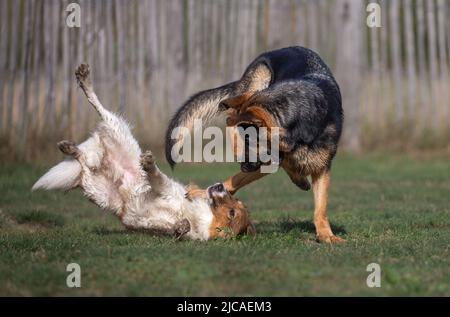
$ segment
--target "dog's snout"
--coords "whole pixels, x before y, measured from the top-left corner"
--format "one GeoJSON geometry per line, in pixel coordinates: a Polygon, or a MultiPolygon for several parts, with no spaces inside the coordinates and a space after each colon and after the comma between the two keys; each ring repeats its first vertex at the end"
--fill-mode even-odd
{"type": "Polygon", "coordinates": [[[207,191],[210,198],[219,196],[222,197],[225,195],[226,191],[226,190],[223,184],[221,183],[217,183],[213,185],[212,185],[209,187],[208,187],[207,191]]]}
{"type": "Polygon", "coordinates": [[[213,190],[219,192],[223,192],[225,189],[222,183],[218,183],[214,185],[213,186],[213,190]]]}

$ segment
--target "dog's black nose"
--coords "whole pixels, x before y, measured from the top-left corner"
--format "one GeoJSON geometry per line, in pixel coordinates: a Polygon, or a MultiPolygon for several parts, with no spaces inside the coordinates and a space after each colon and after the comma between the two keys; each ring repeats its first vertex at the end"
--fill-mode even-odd
{"type": "Polygon", "coordinates": [[[214,196],[214,194],[219,194],[221,195],[226,192],[224,185],[222,183],[219,183],[212,185],[207,189],[208,193],[210,196],[214,196]]]}
{"type": "Polygon", "coordinates": [[[261,162],[257,161],[259,162],[242,162],[241,165],[241,171],[246,173],[251,172],[257,171],[260,167],[261,166],[261,162]]]}
{"type": "Polygon", "coordinates": [[[223,192],[225,189],[222,183],[217,183],[219,184],[214,185],[214,189],[219,192],[223,192]]]}

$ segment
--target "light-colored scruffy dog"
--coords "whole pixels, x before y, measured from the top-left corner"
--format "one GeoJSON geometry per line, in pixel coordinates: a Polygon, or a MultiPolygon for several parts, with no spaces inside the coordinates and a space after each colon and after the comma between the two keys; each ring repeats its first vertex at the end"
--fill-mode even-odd
{"type": "Polygon", "coordinates": [[[99,114],[102,120],[90,138],[79,145],[69,141],[62,141],[58,143],[59,150],[71,157],[52,168],[33,185],[33,190],[40,189],[51,190],[55,189],[68,190],[79,187],[90,200],[100,207],[116,214],[127,228],[135,230],[144,230],[154,234],[172,235],[179,239],[184,238],[200,240],[207,240],[219,237],[226,237],[243,233],[255,234],[255,230],[251,222],[246,208],[242,202],[235,198],[219,183],[209,187],[205,190],[185,186],[171,179],[159,170],[150,151],[141,154],[141,150],[124,119],[110,112],[103,107],[96,95],[91,84],[88,65],[82,63],[75,72],[78,83],[86,95],[89,102],[99,114]]]}

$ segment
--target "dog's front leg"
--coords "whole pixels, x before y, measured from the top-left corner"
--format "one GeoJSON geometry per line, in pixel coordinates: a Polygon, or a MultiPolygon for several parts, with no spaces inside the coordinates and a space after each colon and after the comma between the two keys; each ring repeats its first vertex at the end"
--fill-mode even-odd
{"type": "Polygon", "coordinates": [[[191,226],[189,221],[187,221],[189,220],[185,218],[175,224],[174,235],[174,236],[176,240],[180,240],[191,230],[191,226]]]}
{"type": "MultiPolygon", "coordinates": [[[[260,170],[250,172],[240,172],[230,177],[223,182],[224,187],[229,193],[233,195],[236,191],[245,186],[269,174],[267,173],[261,173],[260,170]]],[[[207,190],[202,189],[195,185],[188,185],[187,188],[186,198],[190,200],[197,198],[207,198],[207,190]]]]}
{"type": "Polygon", "coordinates": [[[249,172],[238,172],[240,173],[234,175],[223,182],[223,184],[227,191],[228,191],[232,194],[233,194],[238,190],[243,187],[267,175],[269,175],[269,173],[263,173],[259,170],[255,170],[257,171],[249,172]]]}
{"type": "Polygon", "coordinates": [[[198,187],[198,186],[194,184],[190,184],[186,186],[186,191],[185,198],[191,201],[197,198],[203,199],[207,199],[208,197],[207,191],[204,189],[198,187]]]}
{"type": "Polygon", "coordinates": [[[160,219],[149,219],[137,217],[134,215],[126,214],[121,220],[127,229],[133,231],[137,231],[148,232],[152,234],[157,234],[167,236],[173,236],[176,240],[180,240],[191,230],[191,226],[189,221],[185,218],[179,221],[174,224],[160,219]]]}
{"type": "Polygon", "coordinates": [[[161,172],[156,164],[155,159],[151,151],[147,151],[142,153],[140,158],[140,162],[143,170],[147,173],[147,178],[152,188],[153,192],[157,192],[159,193],[164,191],[166,184],[170,181],[166,175],[161,172]]]}

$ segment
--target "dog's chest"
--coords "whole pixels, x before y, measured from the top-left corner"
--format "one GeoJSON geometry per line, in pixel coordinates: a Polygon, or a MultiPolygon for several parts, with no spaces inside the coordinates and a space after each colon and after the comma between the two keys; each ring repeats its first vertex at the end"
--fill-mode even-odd
{"type": "Polygon", "coordinates": [[[186,233],[187,238],[195,240],[206,240],[210,239],[210,227],[213,221],[213,215],[210,208],[208,204],[205,200],[196,200],[192,202],[187,202],[183,211],[183,216],[190,221],[191,229],[187,235],[186,233]]]}

